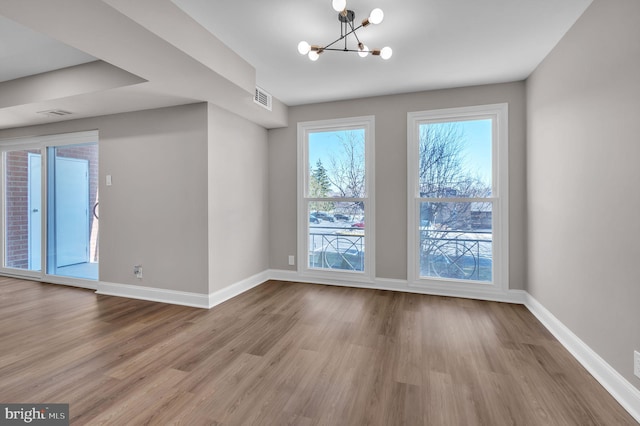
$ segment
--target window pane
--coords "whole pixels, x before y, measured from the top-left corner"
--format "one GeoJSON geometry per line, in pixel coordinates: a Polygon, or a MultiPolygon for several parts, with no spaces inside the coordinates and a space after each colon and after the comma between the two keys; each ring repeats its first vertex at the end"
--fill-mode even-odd
{"type": "Polygon", "coordinates": [[[4,169],[5,177],[5,256],[4,263],[5,267],[36,271],[41,270],[41,159],[40,150],[21,150],[6,152],[4,169]]]}
{"type": "Polygon", "coordinates": [[[423,202],[420,206],[420,223],[419,227],[420,241],[420,276],[491,282],[492,278],[492,202],[459,202],[455,203],[423,202]]]}
{"type": "Polygon", "coordinates": [[[454,197],[471,198],[487,197],[491,195],[492,189],[492,119],[483,120],[456,121],[452,122],[421,124],[419,128],[419,184],[420,198],[450,198],[454,197]]]}
{"type": "Polygon", "coordinates": [[[87,279],[98,279],[98,147],[96,143],[89,145],[71,145],[48,148],[48,231],[47,274],[87,279]]]}
{"type": "Polygon", "coordinates": [[[308,139],[308,181],[307,196],[311,198],[338,197],[348,197],[359,198],[364,197],[366,192],[365,183],[365,129],[360,129],[348,130],[314,132],[310,133],[308,139]]]}
{"type": "Polygon", "coordinates": [[[352,203],[338,202],[309,202],[308,207],[309,224],[308,229],[309,252],[308,268],[356,271],[364,271],[365,229],[364,202],[352,203]]]}

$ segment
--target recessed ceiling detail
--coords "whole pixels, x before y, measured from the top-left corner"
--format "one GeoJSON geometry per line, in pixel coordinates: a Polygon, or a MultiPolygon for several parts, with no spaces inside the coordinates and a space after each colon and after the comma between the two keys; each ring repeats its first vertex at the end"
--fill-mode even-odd
{"type": "Polygon", "coordinates": [[[94,57],[26,27],[0,15],[0,40],[2,40],[2,49],[0,49],[0,82],[10,81],[19,78],[95,61],[94,57]]]}
{"type": "Polygon", "coordinates": [[[294,47],[300,39],[329,43],[336,38],[336,14],[327,0],[309,2],[297,0],[242,0],[226,1],[192,0],[93,0],[82,1],[46,0],[33,7],[23,0],[1,0],[0,5],[0,40],[7,41],[0,52],[0,87],[0,128],[11,127],[206,101],[269,128],[287,125],[287,106],[521,80],[528,77],[593,0],[491,0],[403,1],[401,6],[390,0],[347,0],[342,10],[350,33],[349,18],[355,29],[373,6],[385,9],[383,24],[356,30],[365,47],[393,46],[393,60],[359,60],[354,53],[325,52],[315,64],[301,59],[294,47]],[[79,64],[54,62],[66,54],[49,54],[56,51],[47,43],[24,44],[40,35],[80,53],[79,64]],[[255,85],[273,95],[272,112],[253,103],[255,85]],[[35,113],[56,109],[74,112],[54,119],[35,113]],[[105,64],[119,68],[122,72],[110,73],[105,64]],[[242,16],[242,25],[230,18],[242,16]]]}

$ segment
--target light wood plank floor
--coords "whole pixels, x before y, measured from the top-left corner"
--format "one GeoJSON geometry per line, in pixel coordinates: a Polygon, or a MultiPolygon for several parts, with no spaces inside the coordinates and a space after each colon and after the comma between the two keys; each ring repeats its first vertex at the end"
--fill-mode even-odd
{"type": "Polygon", "coordinates": [[[0,277],[0,402],[70,403],[71,424],[304,425],[631,425],[635,422],[523,306],[382,291],[270,281],[211,310],[207,310],[96,295],[91,291],[0,277]]]}

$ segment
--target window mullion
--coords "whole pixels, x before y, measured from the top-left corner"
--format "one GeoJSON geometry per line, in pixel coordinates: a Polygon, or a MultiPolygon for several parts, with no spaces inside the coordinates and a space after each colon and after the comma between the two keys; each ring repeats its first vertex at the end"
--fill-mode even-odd
{"type": "Polygon", "coordinates": [[[446,202],[450,203],[463,202],[475,202],[479,203],[486,202],[494,202],[498,200],[498,197],[471,198],[465,198],[461,197],[455,198],[440,198],[420,197],[416,197],[416,200],[420,202],[446,202]]]}

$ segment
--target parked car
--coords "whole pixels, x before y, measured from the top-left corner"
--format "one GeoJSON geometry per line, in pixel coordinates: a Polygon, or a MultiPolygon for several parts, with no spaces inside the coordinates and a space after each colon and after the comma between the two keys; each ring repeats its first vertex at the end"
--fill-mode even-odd
{"type": "Polygon", "coordinates": [[[331,222],[333,222],[335,221],[334,216],[331,215],[323,212],[317,212],[313,214],[319,219],[331,222]]]}
{"type": "Polygon", "coordinates": [[[349,216],[342,214],[338,213],[334,215],[335,220],[349,221],[349,216]]]}
{"type": "Polygon", "coordinates": [[[365,228],[365,226],[364,222],[358,222],[353,224],[350,226],[353,228],[365,228]]]}
{"type": "Polygon", "coordinates": [[[320,222],[318,218],[314,214],[310,214],[309,217],[309,221],[310,223],[319,224],[320,222]]]}

